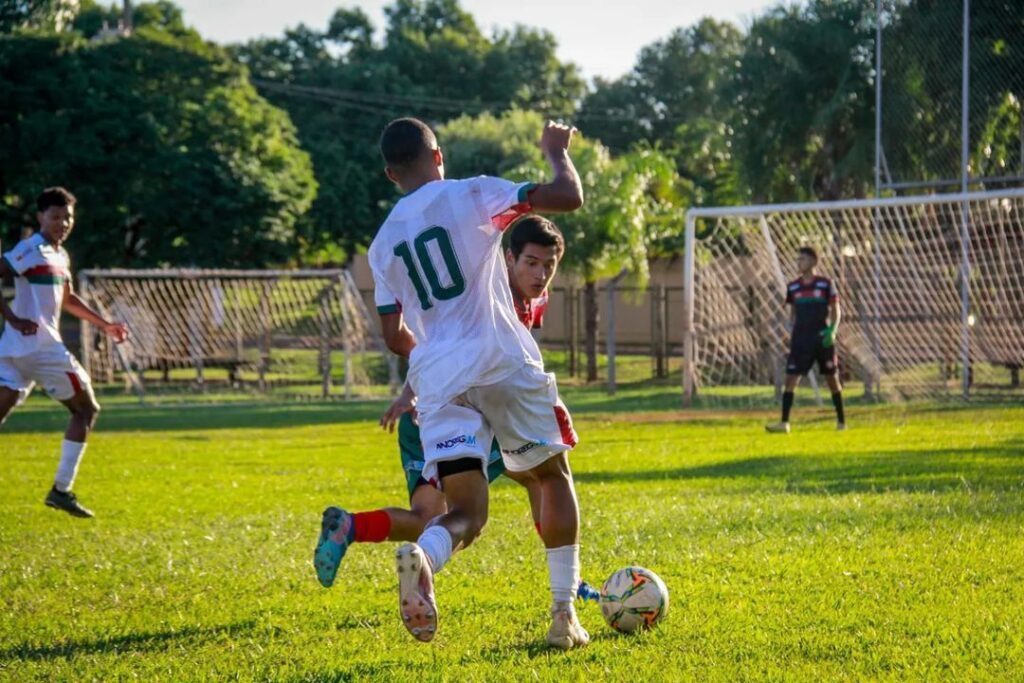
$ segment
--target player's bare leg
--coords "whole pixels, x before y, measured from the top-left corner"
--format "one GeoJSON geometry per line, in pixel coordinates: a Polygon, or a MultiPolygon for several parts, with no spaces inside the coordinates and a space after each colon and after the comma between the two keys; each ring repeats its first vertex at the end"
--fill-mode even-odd
{"type": "Polygon", "coordinates": [[[830,374],[825,376],[826,380],[831,392],[832,400],[836,412],[837,420],[837,431],[845,431],[846,427],[841,383],[838,374],[830,374]]]}
{"type": "Polygon", "coordinates": [[[404,545],[396,551],[396,567],[399,577],[400,612],[404,625],[418,641],[427,642],[433,639],[437,628],[438,612],[433,590],[433,575],[441,570],[454,552],[467,547],[478,537],[486,523],[488,514],[488,482],[480,468],[445,475],[444,466],[448,463],[440,463],[447,512],[432,521],[420,536],[417,542],[404,545]]]}
{"type": "Polygon", "coordinates": [[[0,386],[0,426],[4,423],[9,415],[17,405],[20,396],[20,392],[15,391],[7,387],[0,386]]]}
{"type": "Polygon", "coordinates": [[[531,514],[537,534],[541,534],[541,504],[542,496],[540,482],[528,472],[514,472],[506,470],[504,475],[526,488],[531,510],[531,514]]]}
{"type": "Polygon", "coordinates": [[[413,541],[417,539],[430,521],[446,512],[444,495],[431,485],[421,485],[415,489],[410,501],[410,509],[388,508],[365,512],[350,513],[339,507],[331,506],[323,512],[321,530],[315,550],[313,563],[320,583],[328,588],[333,585],[341,562],[352,543],[377,543],[385,541],[413,541]]]}
{"type": "Polygon", "coordinates": [[[93,517],[93,513],[79,503],[76,496],[71,490],[82,458],[85,452],[87,439],[94,427],[100,408],[91,389],[85,388],[76,392],[73,397],[61,402],[71,413],[62,448],[62,454],[53,486],[45,499],[45,505],[65,511],[74,516],[86,518],[93,517]]]}
{"type": "Polygon", "coordinates": [[[391,519],[391,528],[387,540],[400,541],[415,541],[422,533],[430,521],[447,512],[447,508],[444,494],[432,485],[421,485],[416,488],[410,500],[410,509],[392,508],[385,509],[391,519]]]}
{"type": "Polygon", "coordinates": [[[782,414],[780,423],[766,425],[766,431],[770,433],[790,433],[790,414],[794,401],[796,388],[800,382],[801,376],[797,374],[787,374],[785,381],[785,386],[782,401],[782,414]]]}
{"type": "Polygon", "coordinates": [[[568,649],[585,645],[589,642],[589,635],[578,622],[573,605],[579,580],[579,508],[567,455],[561,452],[528,472],[536,484],[540,499],[540,532],[547,551],[553,601],[551,626],[547,635],[547,642],[555,648],[568,649]]]}

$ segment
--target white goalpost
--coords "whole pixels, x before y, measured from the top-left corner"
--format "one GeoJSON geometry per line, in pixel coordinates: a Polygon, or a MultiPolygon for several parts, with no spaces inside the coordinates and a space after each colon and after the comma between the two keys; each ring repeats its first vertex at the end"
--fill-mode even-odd
{"type": "Polygon", "coordinates": [[[737,405],[769,401],[780,395],[788,337],[788,317],[783,303],[785,282],[796,278],[795,259],[799,246],[814,246],[820,255],[819,271],[837,283],[843,314],[837,345],[842,373],[850,385],[860,383],[868,398],[1023,398],[1019,372],[1024,363],[1024,189],[1002,191],[796,204],[691,209],[687,214],[684,263],[684,400],[686,404],[737,405]]]}
{"type": "Polygon", "coordinates": [[[397,359],[387,351],[351,274],[345,270],[205,270],[200,269],[84,270],[79,275],[80,294],[107,317],[125,322],[131,331],[131,340],[119,346],[111,343],[88,324],[82,324],[82,363],[96,381],[114,382],[120,377],[141,396],[151,387],[175,387],[187,391],[207,391],[213,388],[256,392],[291,398],[380,396],[393,394],[398,382],[397,359]]]}

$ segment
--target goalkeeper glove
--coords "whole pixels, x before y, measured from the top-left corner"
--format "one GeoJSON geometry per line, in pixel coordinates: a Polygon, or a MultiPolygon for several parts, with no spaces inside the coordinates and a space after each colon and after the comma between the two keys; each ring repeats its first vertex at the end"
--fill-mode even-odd
{"type": "Polygon", "coordinates": [[[823,347],[827,348],[831,348],[834,346],[836,338],[836,325],[833,324],[826,327],[821,333],[823,347]]]}

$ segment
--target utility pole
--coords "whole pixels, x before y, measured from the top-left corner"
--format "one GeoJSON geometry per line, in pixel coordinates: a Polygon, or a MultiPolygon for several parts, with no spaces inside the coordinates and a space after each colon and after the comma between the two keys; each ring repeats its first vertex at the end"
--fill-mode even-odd
{"type": "Polygon", "coordinates": [[[123,6],[121,23],[122,25],[122,31],[123,35],[131,35],[133,28],[133,10],[131,0],[123,0],[123,6]]]}

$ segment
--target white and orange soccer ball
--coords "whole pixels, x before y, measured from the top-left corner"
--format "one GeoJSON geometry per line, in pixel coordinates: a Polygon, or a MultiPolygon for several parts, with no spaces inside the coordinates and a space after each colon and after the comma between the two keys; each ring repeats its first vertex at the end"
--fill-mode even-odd
{"type": "Polygon", "coordinates": [[[626,633],[653,628],[667,615],[669,607],[669,592],[665,584],[657,574],[642,567],[630,566],[617,571],[608,578],[600,591],[599,604],[605,621],[615,630],[626,633]]]}

